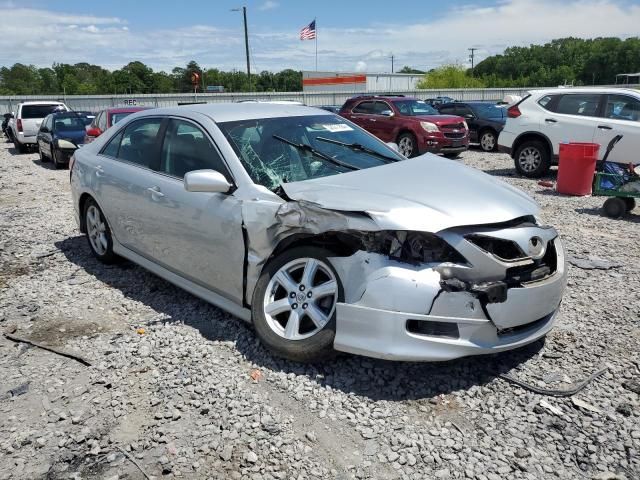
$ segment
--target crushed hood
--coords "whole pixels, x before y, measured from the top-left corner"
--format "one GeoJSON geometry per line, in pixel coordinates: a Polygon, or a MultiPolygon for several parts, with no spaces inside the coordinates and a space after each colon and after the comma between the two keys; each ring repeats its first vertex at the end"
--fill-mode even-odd
{"type": "Polygon", "coordinates": [[[312,202],[326,209],[355,212],[365,212],[373,218],[381,229],[393,229],[434,232],[457,226],[487,224],[508,221],[521,216],[537,214],[538,206],[527,194],[489,175],[455,161],[428,154],[419,157],[377,167],[337,175],[281,185],[287,195],[291,200],[312,202]]]}

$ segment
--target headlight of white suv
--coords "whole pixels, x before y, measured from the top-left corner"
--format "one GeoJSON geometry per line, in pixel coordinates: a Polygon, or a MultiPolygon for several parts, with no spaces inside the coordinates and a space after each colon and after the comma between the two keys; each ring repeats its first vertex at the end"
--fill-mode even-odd
{"type": "Polygon", "coordinates": [[[439,130],[438,126],[435,124],[430,122],[422,121],[420,124],[424,130],[431,133],[438,132],[439,130]]]}
{"type": "Polygon", "coordinates": [[[59,139],[57,141],[58,148],[63,149],[77,149],[77,146],[72,142],[67,140],[59,139]]]}

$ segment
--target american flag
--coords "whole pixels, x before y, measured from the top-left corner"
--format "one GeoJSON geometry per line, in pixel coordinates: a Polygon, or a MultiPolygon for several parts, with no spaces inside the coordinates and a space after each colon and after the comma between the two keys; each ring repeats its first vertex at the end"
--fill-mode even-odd
{"type": "Polygon", "coordinates": [[[314,20],[300,31],[300,40],[311,40],[316,39],[316,21],[314,20]]]}

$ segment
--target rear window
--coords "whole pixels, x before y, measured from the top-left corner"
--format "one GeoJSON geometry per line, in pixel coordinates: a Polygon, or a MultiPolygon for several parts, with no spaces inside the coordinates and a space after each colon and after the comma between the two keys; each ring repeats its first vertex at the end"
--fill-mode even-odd
{"type": "Polygon", "coordinates": [[[43,118],[55,111],[66,110],[60,105],[23,105],[21,111],[21,115],[20,115],[22,119],[38,119],[43,118]]]}
{"type": "Polygon", "coordinates": [[[111,125],[114,125],[120,121],[133,113],[134,112],[121,112],[117,113],[112,113],[111,116],[111,125]]]}

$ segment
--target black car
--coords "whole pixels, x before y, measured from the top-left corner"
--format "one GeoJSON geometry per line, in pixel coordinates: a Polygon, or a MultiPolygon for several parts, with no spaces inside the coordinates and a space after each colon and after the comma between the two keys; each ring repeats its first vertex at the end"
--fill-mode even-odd
{"type": "Polygon", "coordinates": [[[3,119],[1,125],[1,129],[3,134],[10,140],[9,136],[8,127],[8,123],[11,118],[13,118],[13,114],[11,113],[7,113],[3,114],[3,119]]]}
{"type": "Polygon", "coordinates": [[[43,120],[39,131],[37,135],[37,143],[41,162],[52,161],[56,169],[68,164],[69,159],[78,146],[83,144],[86,132],[87,116],[77,112],[69,111],[71,112],[57,112],[50,114],[43,120]]]}
{"type": "Polygon", "coordinates": [[[478,102],[459,102],[443,104],[436,107],[441,114],[454,115],[462,116],[466,121],[468,125],[470,133],[470,142],[479,143],[482,150],[489,152],[497,150],[498,142],[498,136],[504,127],[506,120],[506,107],[490,102],[476,101],[478,102]]]}

